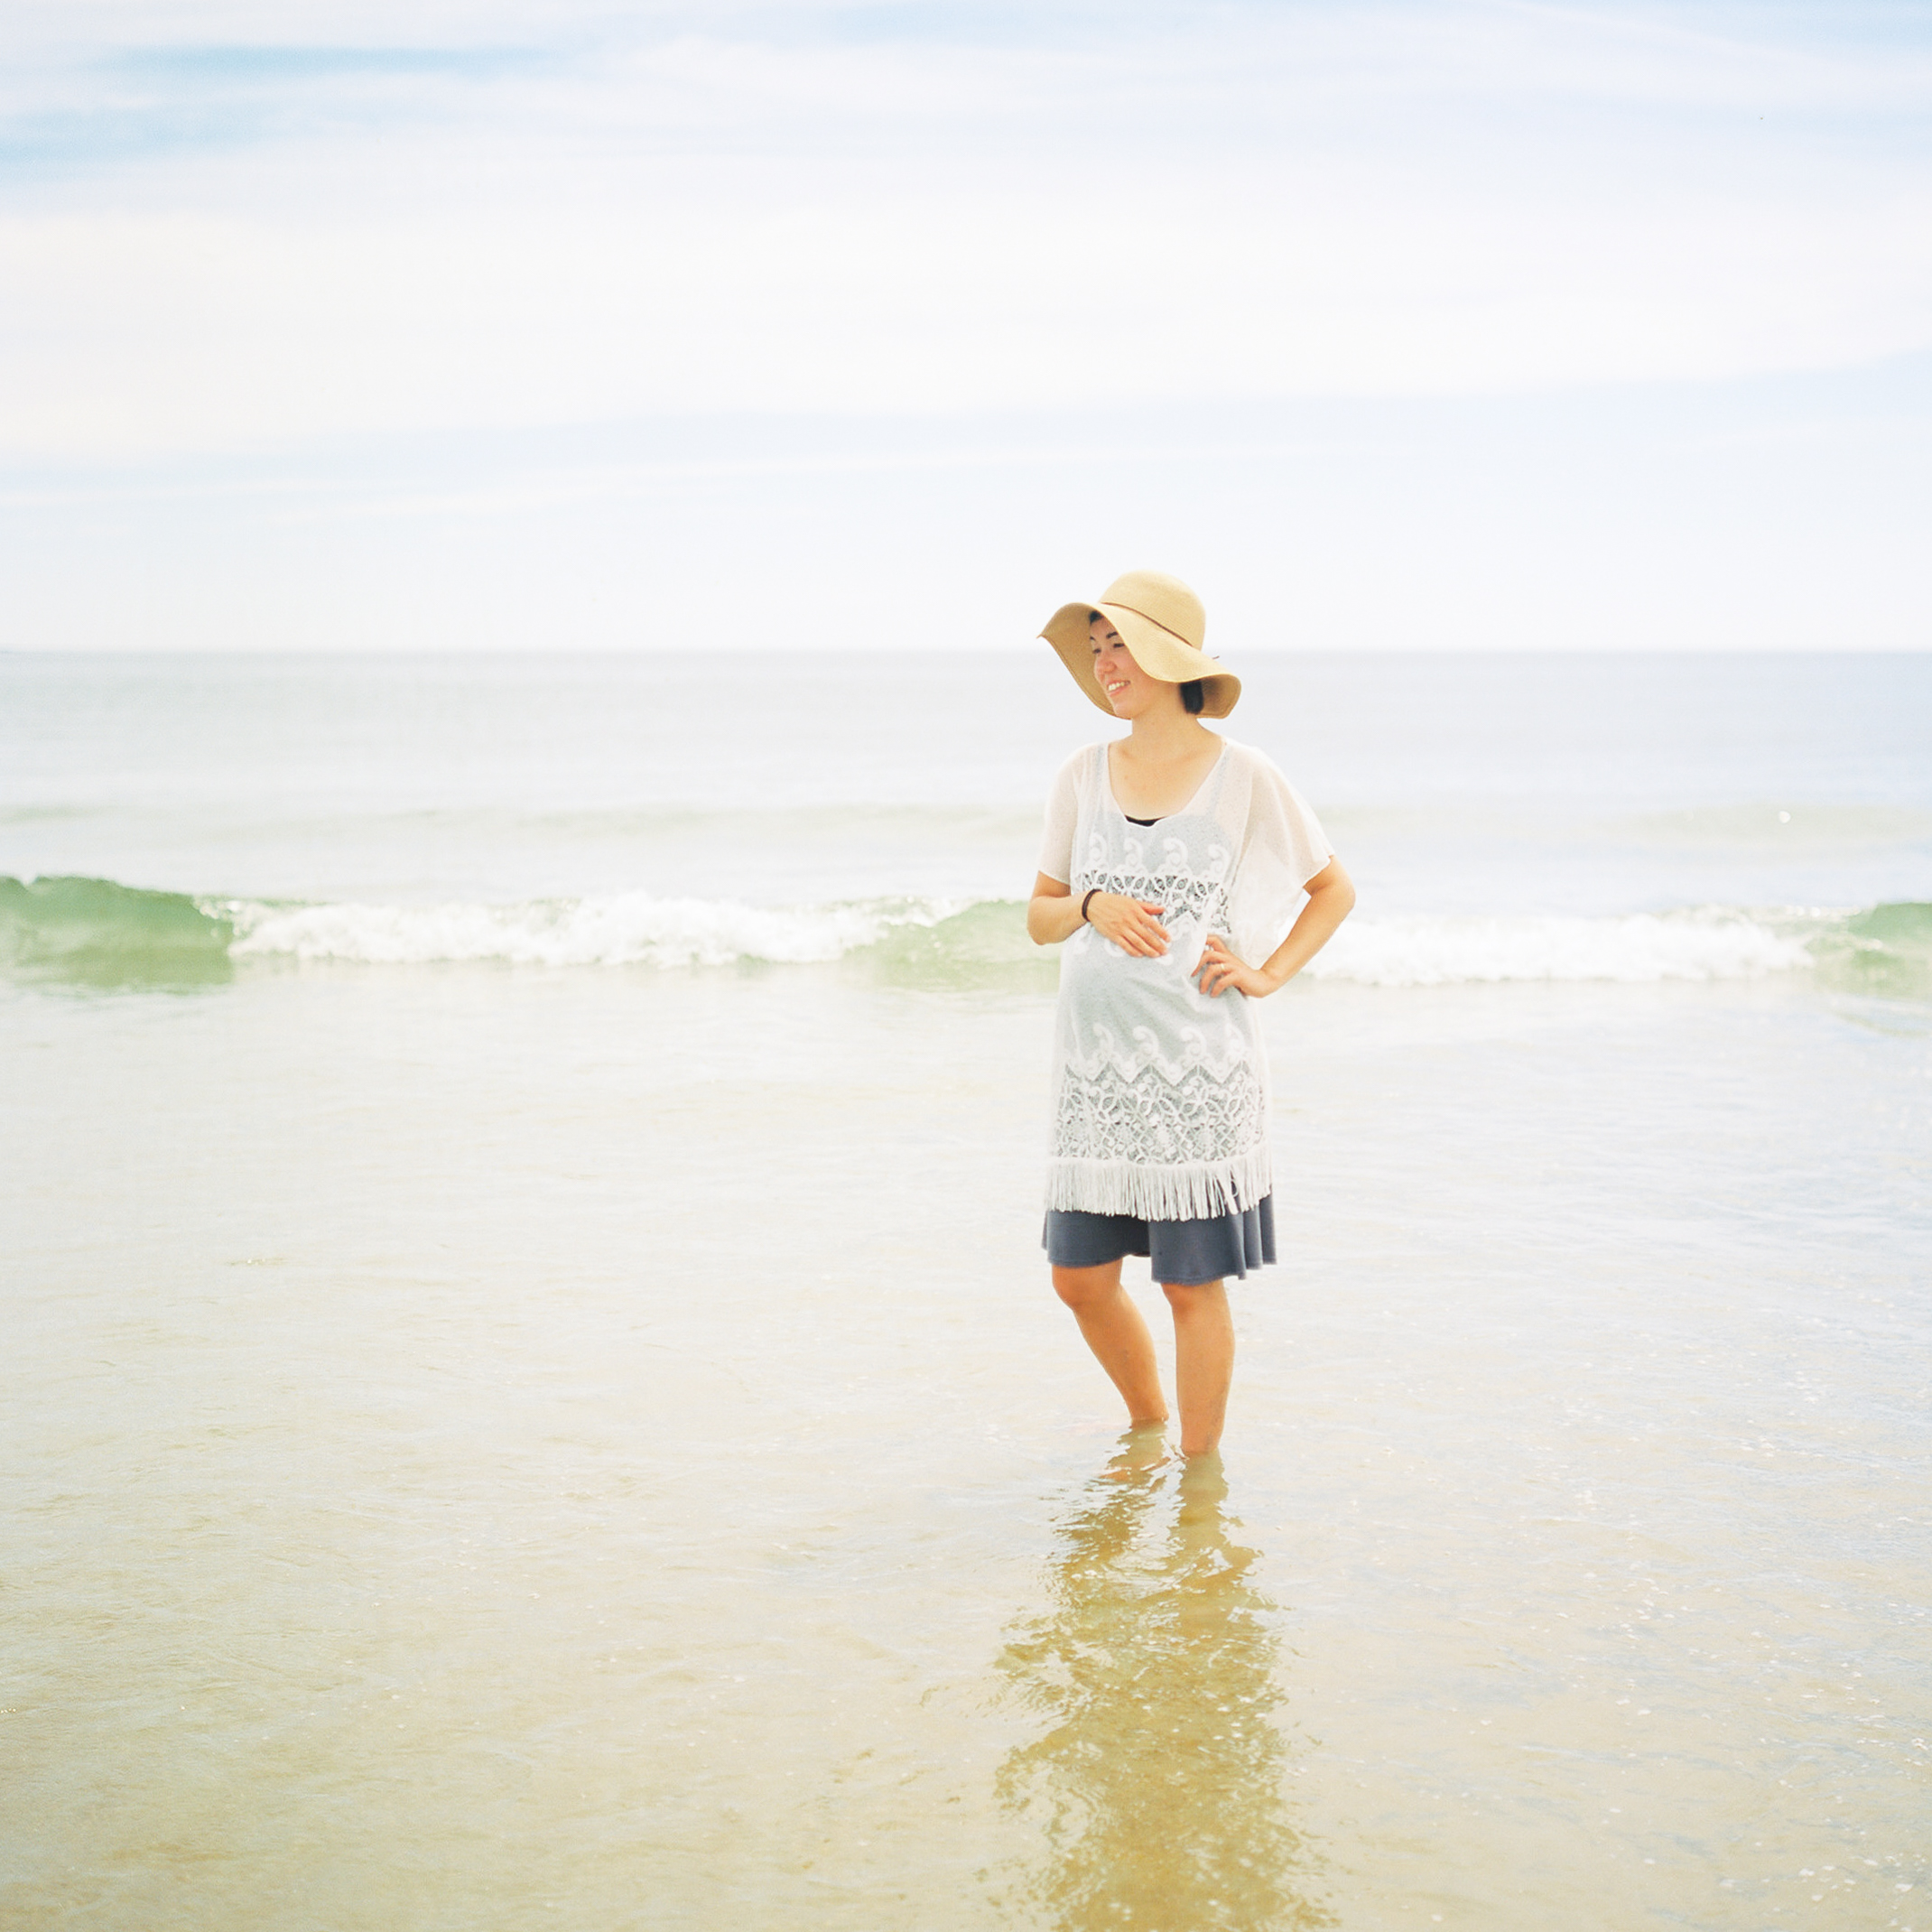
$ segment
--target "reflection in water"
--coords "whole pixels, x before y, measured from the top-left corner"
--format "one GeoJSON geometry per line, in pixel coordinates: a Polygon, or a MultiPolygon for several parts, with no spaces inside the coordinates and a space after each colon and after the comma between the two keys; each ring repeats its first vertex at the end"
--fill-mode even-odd
{"type": "Polygon", "coordinates": [[[1026,1704],[1046,1721],[1039,1737],[1011,1752],[999,1771],[999,1797],[1043,1831],[1050,1851],[1045,1871],[1029,1882],[1030,1903],[1064,1932],[1132,1927],[1176,1932],[1226,1926],[1248,1931],[1329,1925],[1333,1918],[1293,1887],[1313,1862],[1282,1797],[1286,1752],[1276,1722],[1278,1609],[1248,1577],[1258,1553],[1232,1541],[1219,1459],[1203,1458],[1156,1475],[1130,1472],[1131,1446],[1111,1479],[1085,1490],[1060,1524],[1047,1610],[1017,1622],[1001,1663],[1026,1704]]]}

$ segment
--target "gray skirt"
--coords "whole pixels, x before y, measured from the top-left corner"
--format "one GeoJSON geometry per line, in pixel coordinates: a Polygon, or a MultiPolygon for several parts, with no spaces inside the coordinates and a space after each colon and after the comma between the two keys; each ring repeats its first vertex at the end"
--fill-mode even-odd
{"type": "Polygon", "coordinates": [[[1149,1257],[1152,1278],[1164,1285],[1198,1285],[1231,1277],[1244,1279],[1250,1269],[1274,1264],[1277,1259],[1271,1194],[1248,1211],[1184,1221],[1154,1221],[1077,1211],[1047,1210],[1042,1240],[1052,1267],[1085,1268],[1109,1264],[1129,1255],[1149,1257]]]}

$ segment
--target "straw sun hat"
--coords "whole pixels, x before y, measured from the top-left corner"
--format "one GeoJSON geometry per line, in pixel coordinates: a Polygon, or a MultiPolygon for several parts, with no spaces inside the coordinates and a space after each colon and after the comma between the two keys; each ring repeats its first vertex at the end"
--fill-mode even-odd
{"type": "Polygon", "coordinates": [[[1198,680],[1203,683],[1203,716],[1224,719],[1239,701],[1240,682],[1202,649],[1205,628],[1204,608],[1197,596],[1176,578],[1156,571],[1134,570],[1118,578],[1099,599],[1065,604],[1054,612],[1040,634],[1053,646],[1080,689],[1110,717],[1116,715],[1094,676],[1089,623],[1096,610],[1115,627],[1135,663],[1152,678],[1178,684],[1198,680]]]}

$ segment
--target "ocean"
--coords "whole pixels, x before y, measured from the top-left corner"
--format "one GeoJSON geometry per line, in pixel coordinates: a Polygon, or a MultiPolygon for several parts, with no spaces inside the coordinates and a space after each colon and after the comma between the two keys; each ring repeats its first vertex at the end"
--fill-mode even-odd
{"type": "Polygon", "coordinates": [[[926,647],[893,656],[0,656],[0,1161],[5,1211],[5,1918],[115,1928],[1120,1928],[1932,1927],[1932,655],[1255,655],[1229,735],[1266,750],[1313,803],[1360,889],[1359,910],[1306,974],[1268,1004],[1282,1263],[1233,1290],[1241,1347],[1223,1462],[1131,1472],[1111,1394],[1050,1291],[1038,1246],[1054,961],[1023,935],[1043,798],[1061,760],[1111,728],[1047,653],[926,647]]]}

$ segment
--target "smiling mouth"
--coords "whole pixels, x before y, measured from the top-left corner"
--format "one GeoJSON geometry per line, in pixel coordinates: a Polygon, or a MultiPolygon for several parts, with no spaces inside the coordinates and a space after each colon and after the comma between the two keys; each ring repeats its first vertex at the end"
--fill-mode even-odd
{"type": "Polygon", "coordinates": [[[1105,688],[1110,695],[1119,692],[1129,688],[1128,682],[1123,680],[1108,683],[1105,688]]]}

